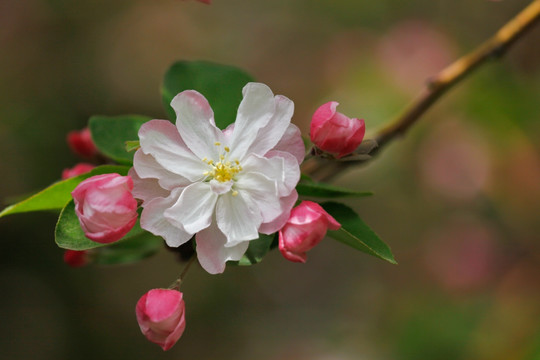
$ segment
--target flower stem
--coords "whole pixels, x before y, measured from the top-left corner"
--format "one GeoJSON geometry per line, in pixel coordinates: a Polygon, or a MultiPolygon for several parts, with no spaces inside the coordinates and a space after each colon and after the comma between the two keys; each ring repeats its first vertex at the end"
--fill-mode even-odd
{"type": "Polygon", "coordinates": [[[192,264],[195,260],[197,255],[193,254],[187,263],[183,270],[178,279],[175,280],[169,287],[169,289],[179,290],[182,283],[186,275],[192,264]]]}

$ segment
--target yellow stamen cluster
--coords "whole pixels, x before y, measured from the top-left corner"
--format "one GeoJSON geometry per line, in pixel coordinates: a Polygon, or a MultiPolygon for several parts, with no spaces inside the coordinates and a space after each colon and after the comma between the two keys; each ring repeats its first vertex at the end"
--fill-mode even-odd
{"type": "MultiPolygon", "coordinates": [[[[216,163],[211,159],[209,161],[206,157],[202,159],[202,161],[213,167],[211,171],[206,171],[202,174],[220,182],[226,182],[234,180],[235,175],[242,171],[242,167],[239,165],[239,161],[235,160],[233,164],[229,161],[226,161],[225,157],[223,154],[219,156],[220,161],[216,163]]],[[[231,150],[227,147],[223,148],[227,154],[231,150]]],[[[221,143],[217,142],[214,144],[217,146],[221,146],[221,143]]],[[[233,191],[233,196],[237,195],[237,191],[233,191]]]]}
{"type": "Polygon", "coordinates": [[[229,161],[225,162],[221,161],[215,164],[210,164],[214,169],[208,174],[216,180],[222,182],[226,182],[232,180],[236,174],[242,170],[241,166],[232,165],[229,161]]]}

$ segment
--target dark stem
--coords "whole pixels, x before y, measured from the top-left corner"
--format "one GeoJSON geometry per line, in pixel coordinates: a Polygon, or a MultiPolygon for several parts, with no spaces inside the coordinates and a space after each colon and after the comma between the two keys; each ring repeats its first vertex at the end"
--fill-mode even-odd
{"type": "Polygon", "coordinates": [[[187,263],[179,277],[174,283],[169,286],[169,289],[179,290],[180,286],[184,279],[193,262],[195,261],[196,257],[195,253],[187,263]]]}

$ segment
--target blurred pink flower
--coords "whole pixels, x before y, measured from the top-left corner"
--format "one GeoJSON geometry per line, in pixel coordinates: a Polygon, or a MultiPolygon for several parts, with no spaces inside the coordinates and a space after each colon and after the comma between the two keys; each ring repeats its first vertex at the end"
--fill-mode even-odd
{"type": "Polygon", "coordinates": [[[290,216],[285,225],[279,232],[279,250],[285,258],[291,261],[305,263],[307,257],[306,252],[310,250],[320,242],[324,237],[328,229],[333,230],[337,230],[342,226],[318,204],[310,201],[303,201],[300,205],[294,208],[291,212],[290,216]]]}
{"type": "Polygon", "coordinates": [[[89,262],[88,252],[84,250],[83,251],[69,250],[65,250],[63,258],[65,263],[71,267],[81,267],[87,265],[89,262]]]}
{"type": "Polygon", "coordinates": [[[453,46],[448,38],[431,24],[426,22],[415,20],[408,20],[394,26],[381,41],[378,50],[378,54],[385,71],[396,84],[405,91],[416,93],[429,78],[435,75],[453,60],[453,46]]]}
{"type": "Polygon", "coordinates": [[[339,158],[351,153],[359,146],[363,139],[365,134],[365,124],[364,119],[350,118],[336,111],[336,109],[339,103],[333,101],[322,105],[315,112],[312,118],[310,129],[310,133],[311,141],[319,148],[324,151],[334,154],[339,158]]]}
{"type": "Polygon", "coordinates": [[[441,194],[447,197],[460,200],[469,200],[473,198],[486,188],[491,176],[491,155],[488,147],[483,137],[475,132],[474,128],[457,121],[449,121],[438,124],[426,138],[419,151],[420,174],[427,185],[441,194]]]}
{"type": "Polygon", "coordinates": [[[452,291],[461,290],[470,290],[483,285],[493,277],[497,269],[498,257],[496,230],[487,224],[464,219],[453,219],[439,228],[429,235],[428,242],[425,251],[425,261],[430,272],[440,284],[452,291]]]}
{"type": "Polygon", "coordinates": [[[76,187],[72,193],[75,204],[75,210],[86,237],[94,241],[102,243],[110,243],[118,240],[128,233],[135,224],[138,216],[137,209],[137,202],[133,197],[131,191],[133,188],[133,180],[128,176],[123,176],[114,173],[110,173],[91,177],[83,181],[76,187]]]}
{"type": "Polygon", "coordinates": [[[152,289],[142,296],[137,303],[136,308],[136,317],[141,330],[148,340],[161,346],[164,351],[169,350],[178,340],[182,335],[185,329],[186,324],[185,319],[185,305],[182,293],[176,290],[164,289],[152,289]]]}
{"type": "Polygon", "coordinates": [[[96,155],[98,151],[91,137],[90,131],[87,127],[79,131],[72,131],[68,133],[67,138],[67,142],[72,151],[76,154],[84,158],[91,158],[96,155]]]}
{"type": "Polygon", "coordinates": [[[72,168],[67,168],[63,170],[62,174],[62,178],[63,180],[83,174],[89,172],[93,169],[95,168],[95,166],[91,164],[83,163],[78,163],[72,168]]]}

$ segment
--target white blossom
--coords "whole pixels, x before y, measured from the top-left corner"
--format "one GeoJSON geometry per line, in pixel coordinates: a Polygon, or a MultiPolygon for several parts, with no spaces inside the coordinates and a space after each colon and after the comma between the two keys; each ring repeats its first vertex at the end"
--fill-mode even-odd
{"type": "Polygon", "coordinates": [[[135,183],[134,196],[144,201],[140,226],[152,233],[163,237],[169,246],[176,247],[186,242],[196,233],[196,249],[199,262],[211,274],[224,272],[226,260],[240,260],[251,241],[258,238],[260,233],[271,234],[279,230],[285,223],[298,196],[295,189],[300,177],[299,165],[304,158],[304,146],[298,128],[290,122],[294,109],[294,102],[283,96],[275,96],[265,84],[249,83],[243,88],[243,99],[239,107],[235,123],[223,131],[216,127],[213,112],[206,98],[196,91],[188,90],[177,95],[170,103],[177,115],[176,126],[165,120],[152,120],[144,124],[139,131],[140,147],[135,154],[133,167],[130,173],[135,183]]]}

